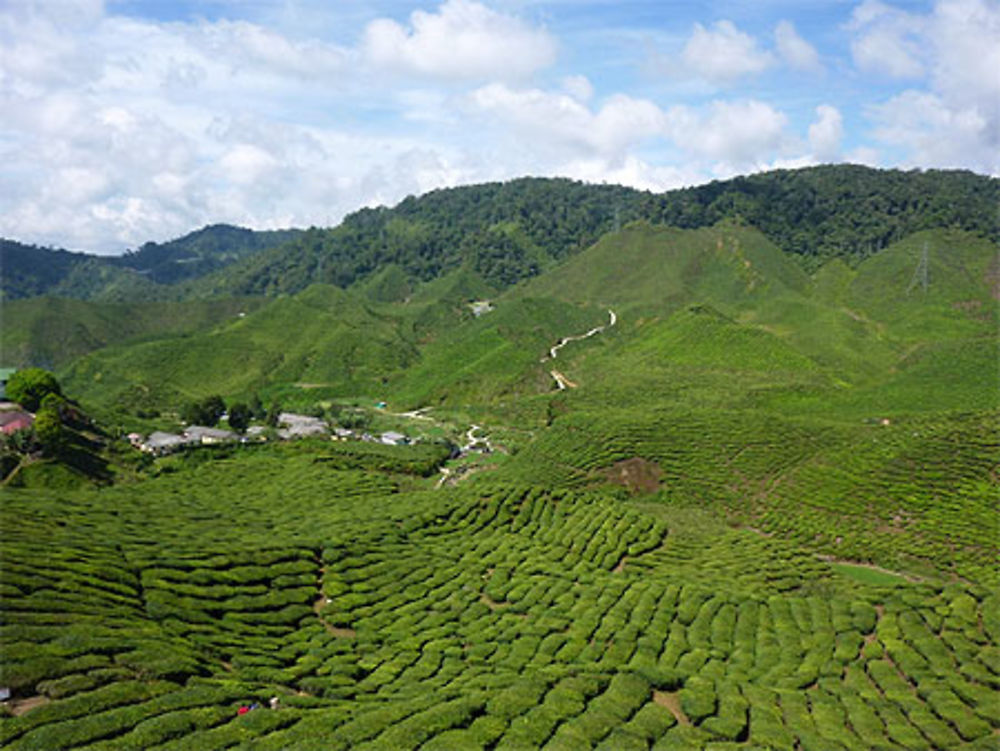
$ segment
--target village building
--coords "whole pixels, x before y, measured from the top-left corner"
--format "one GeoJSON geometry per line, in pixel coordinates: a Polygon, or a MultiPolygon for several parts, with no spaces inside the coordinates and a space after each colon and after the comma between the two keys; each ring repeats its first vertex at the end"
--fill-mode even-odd
{"type": "Polygon", "coordinates": [[[200,426],[190,426],[184,431],[184,435],[192,443],[199,443],[203,445],[211,445],[234,441],[237,437],[235,433],[223,429],[200,426]]]}
{"type": "Polygon", "coordinates": [[[280,437],[286,439],[326,435],[330,432],[327,424],[320,418],[285,412],[281,412],[278,418],[279,425],[283,426],[278,432],[280,437]]]}
{"type": "Polygon", "coordinates": [[[388,431],[381,434],[380,439],[380,443],[387,445],[404,445],[410,442],[407,436],[398,432],[392,431],[388,431]]]}
{"type": "Polygon", "coordinates": [[[34,421],[34,417],[32,414],[22,410],[11,410],[0,412],[0,430],[4,434],[9,435],[19,430],[26,430],[32,428],[34,421]]]}
{"type": "Polygon", "coordinates": [[[159,431],[153,431],[141,445],[140,449],[145,452],[155,455],[163,455],[171,452],[187,444],[191,443],[191,440],[181,435],[159,431]]]}

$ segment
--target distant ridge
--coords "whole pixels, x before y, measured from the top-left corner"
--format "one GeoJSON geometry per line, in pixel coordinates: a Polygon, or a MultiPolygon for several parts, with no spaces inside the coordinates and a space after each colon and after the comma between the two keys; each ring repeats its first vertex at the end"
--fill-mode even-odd
{"type": "Polygon", "coordinates": [[[70,298],[112,301],[122,301],[178,298],[183,293],[170,285],[210,273],[267,248],[286,242],[299,234],[300,230],[256,231],[225,224],[214,224],[165,243],[147,242],[138,249],[120,256],[102,256],[30,245],[7,239],[0,239],[0,285],[5,300],[47,295],[70,298]]]}
{"type": "Polygon", "coordinates": [[[146,243],[134,252],[112,258],[28,246],[9,240],[0,241],[0,279],[5,299],[43,295],[109,300],[179,299],[295,293],[318,281],[346,288],[392,264],[396,289],[431,280],[463,266],[470,269],[490,285],[501,289],[531,277],[590,246],[603,235],[637,219],[687,229],[706,228],[726,218],[756,227],[782,251],[798,256],[809,271],[836,257],[852,266],[915,232],[929,229],[960,229],[1000,242],[995,206],[1000,205],[1000,180],[964,171],[881,170],[855,165],[828,165],[761,173],[658,194],[612,185],[591,185],[561,178],[530,178],[436,190],[419,197],[408,197],[393,208],[364,209],[349,215],[336,228],[258,232],[228,225],[210,225],[168,243],[146,243]]]}
{"type": "Polygon", "coordinates": [[[193,283],[193,294],[262,294],[295,293],[316,280],[346,287],[394,263],[412,280],[426,281],[463,265],[474,270],[489,284],[502,288],[539,274],[554,264],[585,249],[605,234],[637,219],[685,229],[707,228],[726,218],[756,227],[781,250],[799,257],[807,270],[813,270],[832,258],[842,258],[852,266],[913,233],[927,229],[962,229],[995,241],[1000,240],[995,214],[1000,198],[1000,181],[964,171],[918,171],[880,170],[854,165],[831,165],[763,173],[657,194],[611,185],[589,185],[565,179],[532,178],[437,190],[416,198],[410,197],[393,208],[364,209],[345,218],[341,225],[331,229],[311,229],[291,242],[193,283]]]}

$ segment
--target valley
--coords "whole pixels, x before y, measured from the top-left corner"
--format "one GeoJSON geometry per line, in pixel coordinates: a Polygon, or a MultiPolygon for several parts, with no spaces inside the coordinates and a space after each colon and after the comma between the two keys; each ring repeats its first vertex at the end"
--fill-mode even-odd
{"type": "Polygon", "coordinates": [[[477,749],[736,750],[992,749],[1000,736],[1000,455],[998,250],[973,207],[937,214],[912,208],[859,210],[857,196],[962,195],[996,191],[996,181],[975,176],[863,172],[844,166],[775,173],[657,197],[608,186],[520,182],[433,193],[391,209],[366,210],[332,230],[308,230],[162,287],[159,302],[30,297],[3,300],[3,365],[49,367],[72,402],[95,418],[86,444],[104,468],[99,478],[55,453],[35,452],[5,481],[0,508],[0,687],[10,690],[0,715],[0,746],[13,749],[477,749]],[[334,428],[406,434],[412,445],[310,438],[198,447],[157,458],[141,458],[126,445],[126,433],[178,429],[185,405],[213,398],[317,416],[334,428]],[[815,205],[847,207],[796,225],[792,187],[832,191],[815,205]],[[854,238],[874,227],[885,243],[838,253],[831,237],[854,238]],[[696,204],[711,220],[681,224],[673,214],[696,204]],[[734,194],[754,197],[736,216],[718,214],[734,194]],[[625,221],[599,214],[619,202],[625,221]]]}

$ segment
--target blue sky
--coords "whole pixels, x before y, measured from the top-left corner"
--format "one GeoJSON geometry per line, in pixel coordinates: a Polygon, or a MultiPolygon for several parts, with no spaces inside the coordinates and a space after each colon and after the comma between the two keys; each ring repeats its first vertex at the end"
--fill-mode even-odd
{"type": "Polygon", "coordinates": [[[885,167],[958,168],[1000,174],[1000,4],[996,0],[681,2],[578,0],[433,0],[429,2],[284,0],[149,1],[145,0],[13,0],[0,4],[0,230],[0,237],[103,253],[117,253],[148,240],[166,240],[213,221],[262,228],[335,224],[349,211],[441,187],[531,175],[560,175],[593,182],[616,182],[658,191],[761,170],[834,162],[853,162],[885,167]]]}

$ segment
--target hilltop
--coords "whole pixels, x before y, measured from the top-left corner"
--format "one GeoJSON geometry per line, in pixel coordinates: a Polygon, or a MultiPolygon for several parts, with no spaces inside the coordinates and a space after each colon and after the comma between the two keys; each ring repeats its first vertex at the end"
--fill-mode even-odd
{"type": "Polygon", "coordinates": [[[347,288],[393,265],[413,284],[428,281],[458,268],[468,268],[494,287],[502,288],[538,274],[590,246],[604,234],[635,220],[688,229],[712,226],[726,218],[756,227],[773,243],[812,271],[835,256],[852,266],[914,232],[934,228],[962,229],[994,241],[1000,240],[994,210],[1000,199],[1000,181],[968,172],[879,170],[853,165],[830,165],[763,173],[657,194],[612,185],[589,185],[565,179],[532,178],[437,190],[419,197],[409,197],[393,208],[364,209],[349,215],[336,227],[292,231],[258,232],[216,224],[164,244],[149,243],[121,257],[98,257],[38,248],[3,240],[0,251],[4,297],[9,299],[43,294],[109,300],[187,299],[215,296],[255,296],[299,292],[315,281],[347,288]]]}
{"type": "Polygon", "coordinates": [[[208,226],[166,243],[147,242],[138,249],[119,256],[102,256],[27,245],[12,240],[0,239],[0,283],[4,300],[16,299],[44,295],[106,301],[142,301],[177,298],[179,293],[171,290],[170,285],[210,273],[263,250],[285,242],[299,234],[297,230],[255,231],[229,225],[218,224],[208,226]]]}

